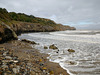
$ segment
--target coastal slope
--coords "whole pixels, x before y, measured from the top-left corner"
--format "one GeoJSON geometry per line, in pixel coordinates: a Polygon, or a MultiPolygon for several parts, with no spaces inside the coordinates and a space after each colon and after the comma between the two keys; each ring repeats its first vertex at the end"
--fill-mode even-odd
{"type": "Polygon", "coordinates": [[[15,35],[18,35],[22,33],[31,32],[47,32],[56,31],[71,30],[75,30],[75,28],[73,27],[67,26],[61,25],[63,24],[58,24],[53,21],[49,19],[42,18],[36,17],[32,15],[27,15],[23,13],[8,12],[5,8],[0,8],[0,43],[5,42],[4,40],[9,41],[7,40],[17,39],[17,36],[15,35]],[[7,32],[9,33],[6,33],[7,32]]]}

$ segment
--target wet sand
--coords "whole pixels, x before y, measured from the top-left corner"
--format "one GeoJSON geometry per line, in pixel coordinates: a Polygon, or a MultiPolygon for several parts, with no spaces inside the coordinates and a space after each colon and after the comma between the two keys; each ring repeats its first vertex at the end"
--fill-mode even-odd
{"type": "Polygon", "coordinates": [[[31,69],[34,71],[31,72],[30,70],[31,73],[28,74],[33,75],[69,75],[66,70],[62,69],[59,64],[51,62],[47,59],[48,55],[46,54],[45,54],[38,52],[38,50],[33,47],[33,48],[31,47],[35,45],[30,46],[32,45],[31,44],[16,40],[15,41],[11,41],[7,43],[1,44],[0,43],[0,47],[4,47],[6,49],[12,50],[13,54],[13,56],[17,56],[18,58],[18,60],[23,61],[28,61],[26,62],[31,64],[31,67],[29,68],[33,68],[33,66],[35,70],[31,69]]]}

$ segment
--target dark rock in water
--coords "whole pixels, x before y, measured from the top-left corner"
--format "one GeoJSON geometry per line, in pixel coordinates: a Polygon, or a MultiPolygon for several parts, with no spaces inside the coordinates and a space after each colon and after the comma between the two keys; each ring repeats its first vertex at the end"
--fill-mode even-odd
{"type": "Polygon", "coordinates": [[[78,64],[74,61],[68,61],[67,63],[70,65],[75,65],[78,64]]]}
{"type": "Polygon", "coordinates": [[[48,49],[48,47],[46,46],[44,46],[44,49],[48,49]]]}
{"type": "Polygon", "coordinates": [[[60,52],[55,52],[58,53],[60,52]]]}
{"type": "Polygon", "coordinates": [[[49,49],[58,49],[54,44],[52,45],[51,46],[50,44],[49,49]]]}
{"type": "Polygon", "coordinates": [[[72,49],[68,49],[68,52],[74,52],[76,51],[72,49]]]}
{"type": "Polygon", "coordinates": [[[14,39],[18,39],[16,33],[10,28],[11,27],[5,24],[1,23],[0,24],[0,43],[3,43],[10,40],[14,39]]]}
{"type": "Polygon", "coordinates": [[[33,41],[31,41],[24,39],[23,39],[20,41],[26,42],[32,44],[37,44],[33,41]]]}

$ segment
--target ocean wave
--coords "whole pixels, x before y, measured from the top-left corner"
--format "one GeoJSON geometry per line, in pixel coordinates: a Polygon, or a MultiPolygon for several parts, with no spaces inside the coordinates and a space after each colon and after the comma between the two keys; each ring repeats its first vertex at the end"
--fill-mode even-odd
{"type": "MultiPolygon", "coordinates": [[[[92,31],[74,31],[76,32],[72,31],[61,31],[59,32],[54,32],[46,33],[46,35],[44,31],[44,33],[37,33],[23,34],[23,35],[19,37],[21,38],[25,37],[24,38],[32,40],[41,44],[36,48],[40,49],[40,52],[49,54],[50,56],[47,58],[51,60],[50,61],[54,62],[59,63],[61,67],[65,69],[70,75],[94,75],[92,74],[99,75],[95,73],[100,73],[100,64],[98,64],[100,60],[99,55],[100,57],[100,36],[99,34],[93,35],[88,35],[82,34],[84,35],[77,34],[75,33],[81,33],[85,32],[83,33],[94,32],[92,31]],[[56,51],[52,50],[44,50],[43,48],[45,45],[49,47],[49,45],[51,45],[52,44],[56,44],[59,49],[59,51],[57,54],[56,51]],[[75,53],[69,53],[67,50],[69,49],[74,49],[75,51],[75,53]],[[73,34],[74,32],[75,34],[73,34]]],[[[98,33],[100,31],[94,31],[98,33]]]]}

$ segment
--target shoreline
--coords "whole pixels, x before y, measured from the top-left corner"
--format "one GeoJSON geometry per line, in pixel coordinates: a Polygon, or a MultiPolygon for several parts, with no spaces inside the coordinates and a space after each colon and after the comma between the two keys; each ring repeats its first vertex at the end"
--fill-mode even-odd
{"type": "MultiPolygon", "coordinates": [[[[36,49],[32,47],[31,48],[31,44],[17,40],[14,40],[10,41],[8,43],[0,44],[0,47],[3,47],[7,49],[13,50],[13,54],[14,56],[18,56],[18,58],[21,62],[22,60],[25,61],[27,60],[29,64],[30,63],[35,67],[37,68],[35,69],[39,71],[39,74],[37,75],[69,75],[67,71],[62,68],[58,63],[51,62],[47,59],[48,55],[46,54],[41,53],[36,49]]],[[[38,73],[33,71],[35,73],[33,74],[29,74],[31,75],[35,75],[38,73]]]]}

